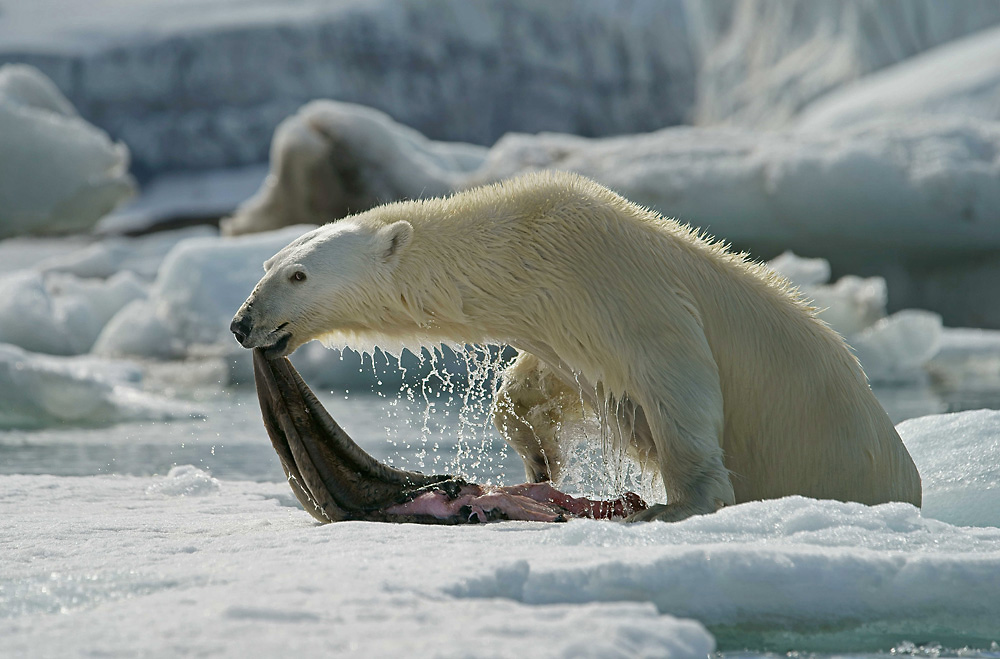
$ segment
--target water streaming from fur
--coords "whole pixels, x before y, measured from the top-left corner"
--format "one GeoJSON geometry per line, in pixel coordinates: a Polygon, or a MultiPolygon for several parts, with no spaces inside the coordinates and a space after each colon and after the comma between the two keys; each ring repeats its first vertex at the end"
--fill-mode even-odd
{"type": "MultiPolygon", "coordinates": [[[[500,346],[467,345],[463,347],[422,348],[418,353],[402,350],[399,356],[377,347],[363,353],[361,372],[375,375],[374,393],[385,400],[383,425],[390,450],[388,462],[398,467],[455,474],[483,484],[511,484],[524,478],[511,449],[493,426],[489,409],[500,386],[500,377],[513,358],[513,350],[500,346]],[[397,378],[402,382],[395,392],[383,383],[397,378]]],[[[564,460],[559,487],[568,493],[612,499],[627,491],[639,492],[648,503],[664,500],[658,469],[643,470],[628,452],[631,429],[630,414],[619,400],[609,399],[600,411],[586,407],[581,390],[579,407],[585,411],[582,418],[567,418],[556,426],[564,460]]]]}

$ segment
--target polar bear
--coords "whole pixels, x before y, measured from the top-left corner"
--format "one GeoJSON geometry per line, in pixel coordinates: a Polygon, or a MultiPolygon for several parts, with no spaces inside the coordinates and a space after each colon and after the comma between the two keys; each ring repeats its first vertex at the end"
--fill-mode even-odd
{"type": "Polygon", "coordinates": [[[877,504],[896,500],[921,505],[920,479],[913,462],[841,336],[824,324],[784,279],[685,226],[632,203],[596,183],[573,173],[541,172],[439,198],[392,203],[322,226],[293,241],[265,263],[265,273],[234,318],[231,329],[243,346],[261,348],[269,358],[284,356],[311,339],[346,345],[509,343],[522,353],[505,375],[494,414],[498,427],[523,457],[531,481],[558,476],[559,451],[555,430],[563,414],[576,414],[582,405],[593,409],[636,459],[661,473],[668,501],[638,514],[637,519],[678,520],[750,500],[796,495],[877,504]]]}

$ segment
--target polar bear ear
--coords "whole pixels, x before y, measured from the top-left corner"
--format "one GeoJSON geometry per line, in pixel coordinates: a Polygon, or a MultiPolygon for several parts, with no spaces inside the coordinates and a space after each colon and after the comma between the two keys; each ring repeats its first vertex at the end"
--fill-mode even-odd
{"type": "Polygon", "coordinates": [[[413,228],[411,224],[404,220],[400,220],[379,230],[379,247],[381,251],[381,257],[384,263],[393,264],[398,261],[399,255],[411,241],[413,233],[413,228]]]}

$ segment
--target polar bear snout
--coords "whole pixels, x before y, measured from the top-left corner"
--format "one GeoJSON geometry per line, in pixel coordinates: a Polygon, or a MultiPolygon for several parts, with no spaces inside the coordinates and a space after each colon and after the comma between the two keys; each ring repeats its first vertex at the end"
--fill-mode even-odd
{"type": "Polygon", "coordinates": [[[230,330],[234,335],[236,339],[243,347],[248,348],[254,347],[249,343],[249,337],[252,331],[252,322],[248,314],[237,313],[230,326],[230,330]]]}
{"type": "Polygon", "coordinates": [[[235,316],[230,325],[230,330],[242,347],[250,349],[258,348],[263,350],[266,357],[270,359],[286,356],[298,346],[293,343],[293,334],[289,328],[290,322],[284,322],[269,330],[269,325],[258,317],[255,322],[253,315],[248,307],[243,307],[235,316]]]}

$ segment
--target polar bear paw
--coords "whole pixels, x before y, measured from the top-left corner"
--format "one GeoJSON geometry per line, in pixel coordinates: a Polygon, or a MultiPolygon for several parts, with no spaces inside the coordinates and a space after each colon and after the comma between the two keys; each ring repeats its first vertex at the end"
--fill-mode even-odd
{"type": "Polygon", "coordinates": [[[718,505],[695,505],[687,503],[667,504],[654,504],[645,510],[639,511],[627,517],[624,521],[628,523],[653,521],[674,522],[683,520],[692,516],[712,513],[722,506],[721,502],[717,502],[718,505]]]}

